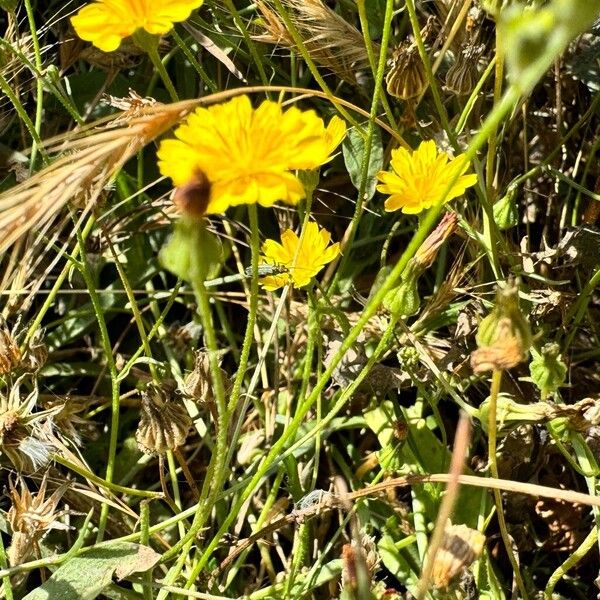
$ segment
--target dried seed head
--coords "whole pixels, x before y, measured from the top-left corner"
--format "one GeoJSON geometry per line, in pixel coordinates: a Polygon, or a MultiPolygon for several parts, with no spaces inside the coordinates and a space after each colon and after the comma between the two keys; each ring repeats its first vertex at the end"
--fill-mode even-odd
{"type": "Polygon", "coordinates": [[[415,43],[405,42],[395,49],[389,62],[390,68],[386,76],[386,84],[388,93],[393,96],[402,100],[408,100],[419,96],[424,90],[427,83],[427,79],[424,66],[415,43]]]}
{"type": "Polygon", "coordinates": [[[51,451],[55,446],[56,439],[53,432],[52,418],[58,409],[53,409],[35,412],[38,396],[37,383],[33,380],[33,389],[22,399],[20,388],[26,375],[22,375],[15,381],[7,395],[0,395],[0,451],[2,455],[6,456],[18,471],[29,470],[36,470],[43,466],[49,461],[51,451]]]}
{"type": "Polygon", "coordinates": [[[479,79],[478,62],[485,49],[485,45],[481,44],[476,44],[470,41],[462,45],[454,63],[447,72],[445,80],[447,89],[455,94],[459,96],[470,94],[479,79]]]}
{"type": "Polygon", "coordinates": [[[48,349],[44,342],[44,330],[37,330],[30,339],[23,358],[22,366],[25,371],[35,373],[39,371],[46,363],[48,356],[48,349]]]}
{"type": "MultiPolygon", "coordinates": [[[[198,403],[207,404],[211,405],[214,401],[213,387],[210,370],[209,356],[207,352],[201,351],[195,352],[194,369],[188,374],[185,380],[184,393],[198,403]]],[[[222,369],[220,369],[223,383],[227,393],[231,388],[232,384],[227,373],[222,369]]]]}
{"type": "Polygon", "coordinates": [[[20,480],[21,493],[10,481],[10,493],[12,504],[7,514],[7,518],[12,530],[12,540],[7,552],[10,566],[14,566],[27,561],[37,549],[37,544],[44,534],[51,529],[67,529],[67,526],[57,521],[64,512],[55,512],[59,502],[69,484],[65,483],[58,488],[46,499],[47,472],[43,478],[38,493],[33,495],[27,487],[24,480],[20,480]]]}
{"type": "Polygon", "coordinates": [[[433,583],[436,588],[447,588],[450,582],[457,574],[470,566],[480,555],[483,550],[486,538],[484,534],[465,525],[448,525],[445,530],[442,544],[435,557],[432,578],[433,583]]]}
{"type": "Polygon", "coordinates": [[[142,409],[140,422],[136,434],[136,440],[141,451],[147,454],[163,454],[180,446],[185,442],[192,422],[184,406],[174,398],[175,392],[171,386],[160,386],[152,384],[142,394],[142,409]]]}
{"type": "Polygon", "coordinates": [[[7,374],[15,370],[20,365],[22,356],[16,339],[15,328],[11,331],[8,327],[4,318],[0,314],[0,374],[7,374]]]}

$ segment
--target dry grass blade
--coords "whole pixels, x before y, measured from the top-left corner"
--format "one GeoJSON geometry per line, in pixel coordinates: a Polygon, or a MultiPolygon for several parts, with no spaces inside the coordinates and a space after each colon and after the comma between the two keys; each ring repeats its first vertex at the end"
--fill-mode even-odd
{"type": "MultiPolygon", "coordinates": [[[[362,34],[356,28],[327,6],[320,0],[283,0],[283,4],[288,11],[311,57],[316,63],[329,69],[345,81],[356,84],[356,70],[366,69],[370,65],[362,34]]],[[[265,32],[255,38],[261,41],[295,48],[295,43],[283,21],[267,0],[260,0],[257,4],[264,18],[263,25],[265,32]]],[[[374,48],[375,53],[379,53],[379,48],[374,48]]]]}
{"type": "Polygon", "coordinates": [[[117,115],[99,127],[90,127],[54,141],[54,146],[48,148],[49,152],[60,153],[61,157],[49,166],[0,196],[0,252],[4,252],[26,233],[33,229],[40,229],[52,221],[67,203],[72,202],[89,210],[95,203],[105,187],[122,166],[144,146],[169,129],[198,104],[198,101],[188,101],[168,105],[156,104],[137,107],[133,104],[129,111],[117,115]]]}

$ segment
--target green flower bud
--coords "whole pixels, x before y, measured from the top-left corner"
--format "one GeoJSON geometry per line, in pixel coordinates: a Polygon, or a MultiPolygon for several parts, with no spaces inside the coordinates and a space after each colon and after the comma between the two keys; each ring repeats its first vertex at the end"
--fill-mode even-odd
{"type": "Polygon", "coordinates": [[[563,361],[560,352],[560,347],[555,343],[548,343],[542,347],[541,352],[532,348],[533,359],[530,364],[530,371],[531,377],[536,386],[540,389],[542,398],[556,392],[560,386],[564,384],[567,371],[567,367],[563,361]]]}
{"type": "Polygon", "coordinates": [[[418,291],[418,278],[414,272],[408,272],[406,276],[397,287],[388,292],[384,298],[383,305],[391,314],[399,317],[403,316],[405,317],[412,316],[418,313],[420,308],[420,299],[418,291]]]}
{"type": "Polygon", "coordinates": [[[518,221],[518,210],[516,201],[517,191],[517,187],[509,188],[507,193],[493,205],[493,212],[494,220],[500,230],[507,230],[517,225],[518,221]]]}
{"type": "Polygon", "coordinates": [[[167,269],[182,279],[189,282],[202,281],[216,276],[219,268],[223,262],[223,250],[222,245],[218,237],[207,230],[204,221],[183,216],[175,225],[173,233],[167,243],[162,249],[159,256],[161,264],[167,269]]]}

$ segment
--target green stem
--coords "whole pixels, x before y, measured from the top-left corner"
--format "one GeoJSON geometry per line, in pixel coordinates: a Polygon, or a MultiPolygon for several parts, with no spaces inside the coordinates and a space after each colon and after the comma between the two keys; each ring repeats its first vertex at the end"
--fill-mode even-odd
{"type": "Polygon", "coordinates": [[[257,67],[261,81],[265,85],[269,85],[269,78],[268,78],[263,65],[263,58],[258,52],[255,44],[248,32],[248,31],[239,13],[232,0],[224,0],[224,3],[231,14],[236,25],[242,34],[247,45],[256,67],[257,67]]]}
{"type": "MultiPolygon", "coordinates": [[[[13,600],[14,597],[12,587],[9,574],[2,577],[3,582],[2,587],[6,600],[13,600]]],[[[0,568],[4,570],[8,568],[8,563],[3,540],[0,534],[0,568]]]]}
{"type": "Polygon", "coordinates": [[[184,40],[180,37],[175,28],[170,32],[173,38],[182,51],[207,87],[212,93],[216,93],[218,91],[218,87],[210,78],[202,66],[196,58],[190,48],[186,45],[184,40]]]}
{"type": "MultiPolygon", "coordinates": [[[[38,144],[42,153],[43,151],[41,142],[38,142],[41,129],[43,110],[43,80],[39,75],[36,79],[36,103],[35,130],[38,136],[34,137],[31,151],[30,174],[34,172],[38,148],[38,144]]],[[[32,7],[31,0],[25,0],[25,6],[33,45],[36,68],[40,74],[43,69],[43,65],[39,41],[32,7]]]]}
{"type": "MultiPolygon", "coordinates": [[[[142,501],[140,504],[140,543],[145,546],[148,546],[150,537],[149,532],[149,524],[150,520],[149,511],[149,501],[142,501]]],[[[143,596],[144,600],[152,600],[153,596],[152,585],[152,568],[142,574],[142,582],[143,596]]]]}
{"type": "MultiPolygon", "coordinates": [[[[366,4],[365,0],[357,0],[356,4],[358,11],[360,23],[369,62],[374,80],[374,85],[380,88],[379,92],[384,109],[389,122],[395,131],[398,129],[398,125],[394,117],[393,112],[389,103],[387,95],[383,91],[383,86],[382,81],[379,77],[379,68],[376,62],[373,50],[373,45],[369,31],[369,24],[366,9],[366,4]]],[[[382,45],[385,49],[387,56],[387,47],[389,39],[389,33],[385,45],[382,40],[382,45]]]]}
{"type": "MultiPolygon", "coordinates": [[[[111,381],[111,418],[109,444],[105,481],[111,484],[114,473],[118,437],[120,400],[118,372],[112,350],[110,338],[102,306],[87,259],[85,244],[80,230],[76,231],[81,261],[81,273],[86,284],[92,305],[97,321],[101,340],[101,344],[111,381]]],[[[97,542],[102,541],[108,516],[109,504],[103,504],[100,515],[98,527],[97,542]]]]}
{"type": "Polygon", "coordinates": [[[144,49],[145,49],[153,64],[157,72],[161,78],[170,97],[173,102],[178,102],[179,98],[176,90],[161,59],[156,46],[149,43],[144,49]]]}
{"type": "Polygon", "coordinates": [[[592,548],[595,544],[598,538],[598,532],[596,528],[593,528],[582,543],[551,575],[544,591],[544,598],[547,600],[552,600],[555,587],[565,574],[582,560],[592,548]]]}
{"type": "MultiPolygon", "coordinates": [[[[496,455],[497,437],[497,401],[502,379],[502,371],[498,369],[494,369],[492,376],[488,418],[488,457],[491,476],[497,479],[499,478],[496,455]]],[[[504,516],[501,493],[499,489],[493,487],[493,491],[496,507],[496,511],[501,534],[508,557],[512,567],[514,576],[521,598],[527,600],[528,596],[520,571],[518,562],[513,553],[512,546],[506,523],[504,516]]]]}
{"type": "Polygon", "coordinates": [[[335,277],[328,288],[328,295],[333,294],[343,273],[345,266],[350,258],[350,249],[358,228],[359,222],[363,212],[366,189],[369,177],[370,160],[375,129],[375,120],[379,107],[379,100],[382,87],[381,83],[383,79],[387,60],[387,49],[389,41],[394,2],[390,0],[386,0],[386,6],[378,66],[375,81],[375,88],[370,110],[370,116],[366,134],[361,167],[361,174],[357,199],[354,213],[345,238],[344,248],[349,249],[343,253],[336,271],[335,277]]]}

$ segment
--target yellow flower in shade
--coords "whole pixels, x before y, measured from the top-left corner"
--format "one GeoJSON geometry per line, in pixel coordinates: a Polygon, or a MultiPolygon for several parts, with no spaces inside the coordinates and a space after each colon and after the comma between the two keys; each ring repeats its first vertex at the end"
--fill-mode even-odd
{"type": "Polygon", "coordinates": [[[71,18],[71,22],[78,36],[85,41],[90,41],[93,45],[106,52],[114,51],[119,47],[121,40],[132,35],[137,29],[143,29],[152,35],[163,35],[171,30],[175,22],[185,21],[190,15],[193,10],[201,6],[204,0],[98,0],[83,7],[76,15],[71,18]]]}
{"type": "Polygon", "coordinates": [[[260,280],[265,289],[272,291],[291,283],[296,287],[303,287],[310,283],[311,279],[318,274],[325,265],[335,259],[340,253],[340,246],[338,242],[330,245],[331,235],[327,230],[319,228],[316,222],[309,222],[300,238],[290,228],[281,234],[281,244],[269,238],[263,243],[261,260],[263,264],[280,265],[288,270],[280,274],[265,277],[260,280]]]}
{"type": "Polygon", "coordinates": [[[284,111],[278,102],[265,101],[255,110],[247,96],[238,96],[225,103],[195,110],[175,132],[176,139],[162,140],[158,152],[160,173],[172,179],[174,186],[182,187],[195,180],[200,172],[205,174],[210,185],[210,194],[205,213],[221,213],[231,206],[253,203],[271,207],[278,200],[293,205],[305,197],[304,185],[292,171],[315,169],[330,160],[332,153],[344,137],[346,130],[345,121],[333,116],[327,128],[321,118],[312,110],[305,111],[292,107],[284,111]]]}
{"type": "Polygon", "coordinates": [[[464,174],[470,165],[462,154],[451,160],[445,152],[438,152],[434,141],[430,140],[422,142],[417,150],[410,152],[403,148],[392,150],[391,171],[380,171],[376,176],[381,183],[376,190],[389,195],[385,202],[385,211],[395,211],[399,209],[406,214],[416,214],[437,204],[442,200],[446,202],[463,194],[466,189],[476,183],[478,177],[474,174],[464,174]],[[458,176],[451,188],[447,190],[450,180],[458,176]]]}

